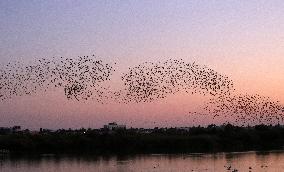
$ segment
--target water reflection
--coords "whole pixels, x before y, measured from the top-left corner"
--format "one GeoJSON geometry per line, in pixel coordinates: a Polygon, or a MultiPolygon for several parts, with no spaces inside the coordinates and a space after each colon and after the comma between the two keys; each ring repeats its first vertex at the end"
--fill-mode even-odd
{"type": "Polygon", "coordinates": [[[45,172],[52,172],[50,171],[63,172],[67,171],[72,172],[83,171],[88,172],[92,171],[105,172],[134,172],[138,171],[145,172],[174,172],[172,171],[185,172],[191,171],[194,172],[223,172],[221,171],[230,172],[234,171],[259,172],[279,172],[284,170],[284,151],[276,151],[274,152],[254,152],[232,153],[204,154],[176,154],[166,155],[162,154],[142,155],[108,156],[92,156],[88,155],[80,156],[60,155],[62,156],[48,154],[42,155],[25,156],[5,155],[0,155],[0,172],[34,172],[38,171],[45,172]]]}

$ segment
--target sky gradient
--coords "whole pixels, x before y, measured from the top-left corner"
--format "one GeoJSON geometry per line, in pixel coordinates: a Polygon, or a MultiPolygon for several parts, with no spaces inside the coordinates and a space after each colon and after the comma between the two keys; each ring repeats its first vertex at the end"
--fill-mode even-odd
{"type": "MultiPolygon", "coordinates": [[[[153,62],[170,58],[177,58],[207,66],[230,77],[235,83],[236,91],[242,93],[260,94],[264,96],[269,96],[274,100],[278,100],[284,105],[284,2],[280,0],[263,1],[259,0],[245,1],[180,1],[103,1],[0,1],[0,65],[17,60],[28,62],[38,58],[50,58],[54,56],[74,57],[95,54],[107,62],[117,62],[117,71],[112,82],[114,87],[121,85],[119,76],[130,67],[146,61],[153,62]]],[[[0,126],[20,125],[26,128],[36,129],[40,127],[49,128],[60,128],[99,127],[108,122],[115,121],[136,127],[171,126],[183,126],[192,125],[197,123],[187,119],[186,114],[199,106],[202,98],[197,95],[186,95],[181,93],[163,100],[151,103],[124,105],[100,105],[94,102],[81,103],[65,100],[62,92],[51,92],[45,94],[41,93],[34,96],[21,97],[0,103],[0,126]]],[[[199,118],[199,123],[211,123],[205,119],[199,118]]]]}

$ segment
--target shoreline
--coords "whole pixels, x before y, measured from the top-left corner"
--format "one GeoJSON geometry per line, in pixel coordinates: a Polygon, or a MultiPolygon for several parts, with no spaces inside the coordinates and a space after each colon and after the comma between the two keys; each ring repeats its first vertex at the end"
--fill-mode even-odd
{"type": "Polygon", "coordinates": [[[261,125],[253,127],[239,127],[228,124],[225,126],[194,127],[183,130],[175,128],[161,129],[157,128],[148,133],[143,132],[138,129],[128,129],[111,131],[94,129],[68,130],[60,130],[53,132],[47,130],[34,134],[26,132],[0,133],[0,153],[5,154],[9,153],[36,154],[112,154],[166,154],[189,153],[207,153],[230,152],[262,151],[277,150],[284,150],[284,128],[280,126],[269,126],[261,125]]]}

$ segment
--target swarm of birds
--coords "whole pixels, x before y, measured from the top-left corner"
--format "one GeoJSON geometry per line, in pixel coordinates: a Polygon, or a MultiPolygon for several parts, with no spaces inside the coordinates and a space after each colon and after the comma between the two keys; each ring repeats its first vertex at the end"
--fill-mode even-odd
{"type": "Polygon", "coordinates": [[[155,100],[164,98],[171,94],[175,94],[181,90],[193,94],[198,93],[203,95],[208,94],[214,96],[228,94],[233,90],[233,82],[226,76],[224,76],[209,68],[205,66],[201,66],[194,63],[187,63],[182,60],[173,60],[171,59],[164,62],[151,63],[147,62],[139,65],[135,67],[129,68],[128,72],[122,76],[122,80],[124,84],[125,89],[115,93],[115,97],[122,98],[122,102],[126,103],[131,102],[150,102],[155,100]]]}
{"type": "Polygon", "coordinates": [[[112,66],[100,60],[96,60],[95,55],[91,56],[86,56],[75,58],[64,58],[40,59],[30,65],[25,65],[19,62],[10,63],[0,69],[0,96],[1,100],[9,99],[16,96],[30,95],[40,90],[46,91],[51,88],[63,88],[65,95],[68,99],[86,100],[91,98],[101,102],[103,94],[106,90],[101,83],[110,79],[111,74],[114,70],[112,66]]]}
{"type": "Polygon", "coordinates": [[[64,89],[65,95],[68,99],[85,100],[90,98],[94,98],[98,101],[102,100],[102,97],[109,98],[114,98],[124,103],[131,102],[149,102],[166,97],[170,94],[174,94],[181,90],[185,91],[192,94],[197,93],[214,95],[212,96],[227,94],[233,87],[233,82],[228,78],[205,66],[200,66],[194,63],[186,63],[182,60],[168,60],[164,62],[152,63],[144,63],[129,69],[129,72],[122,76],[122,80],[125,86],[122,90],[115,92],[106,89],[101,86],[102,82],[110,79],[110,75],[115,70],[108,64],[104,63],[100,60],[96,60],[92,57],[86,56],[75,58],[66,58],[38,59],[35,64],[28,65],[24,65],[18,62],[10,63],[1,69],[0,74],[0,97],[2,100],[11,98],[15,96],[29,95],[35,93],[39,90],[46,90],[52,87],[58,88],[60,87],[64,89]]]}
{"type": "Polygon", "coordinates": [[[273,124],[283,122],[284,118],[284,106],[279,103],[281,102],[271,100],[271,98],[258,95],[258,94],[253,95],[245,94],[240,94],[238,95],[222,96],[213,98],[208,102],[204,108],[209,115],[213,115],[213,118],[217,118],[219,117],[223,119],[227,119],[231,120],[233,119],[236,124],[248,125],[259,124],[273,124]]]}
{"type": "Polygon", "coordinates": [[[180,91],[192,94],[211,95],[210,101],[204,105],[205,114],[212,115],[214,119],[220,117],[232,120],[232,118],[239,124],[273,124],[283,122],[284,118],[284,107],[278,102],[272,101],[271,98],[258,95],[233,95],[234,89],[233,82],[227,77],[205,66],[201,66],[194,63],[187,63],[182,60],[178,60],[170,59],[166,61],[153,63],[147,62],[131,68],[121,77],[124,87],[119,91],[115,91],[109,90],[109,87],[105,87],[104,82],[110,80],[111,75],[115,71],[111,65],[98,59],[94,55],[75,58],[64,58],[40,59],[33,63],[28,65],[18,62],[10,63],[0,68],[0,100],[10,99],[16,96],[31,95],[41,90],[46,91],[53,88],[61,88],[64,92],[67,99],[74,99],[78,101],[91,99],[102,103],[111,99],[121,103],[126,103],[133,102],[137,103],[144,102],[150,102],[165,98],[180,91]]]}

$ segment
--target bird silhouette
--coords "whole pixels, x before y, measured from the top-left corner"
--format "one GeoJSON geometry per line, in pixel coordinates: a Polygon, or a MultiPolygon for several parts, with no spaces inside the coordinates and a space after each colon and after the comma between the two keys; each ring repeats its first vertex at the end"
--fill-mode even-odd
{"type": "Polygon", "coordinates": [[[0,70],[0,96],[1,100],[10,99],[16,96],[31,95],[40,90],[46,91],[51,88],[63,88],[65,95],[68,99],[84,100],[91,99],[95,99],[98,101],[102,101],[102,94],[106,89],[102,85],[103,82],[109,80],[111,75],[114,71],[113,67],[109,64],[97,59],[94,55],[91,56],[86,56],[75,58],[64,58],[64,57],[48,59],[43,58],[35,61],[35,62],[28,65],[19,62],[9,63],[0,70]]]}
{"type": "Polygon", "coordinates": [[[129,71],[121,76],[122,80],[125,87],[121,90],[114,93],[114,97],[118,100],[123,103],[136,102],[136,103],[143,102],[150,102],[161,99],[165,98],[170,95],[178,92],[182,90],[190,94],[212,95],[213,96],[227,94],[229,94],[232,89],[233,91],[233,82],[226,76],[220,74],[212,69],[205,66],[201,66],[194,63],[185,63],[182,59],[178,60],[169,59],[169,60],[162,62],[158,62],[154,63],[148,62],[143,63],[129,69],[129,71]]]}
{"type": "Polygon", "coordinates": [[[283,112],[284,106],[278,101],[274,101],[269,97],[262,96],[257,94],[253,95],[247,94],[238,94],[236,95],[225,95],[213,98],[209,100],[204,107],[204,109],[207,113],[207,115],[213,115],[213,118],[233,119],[236,124],[246,125],[269,124],[276,124],[284,121],[284,116],[284,110],[283,112]]]}
{"type": "Polygon", "coordinates": [[[283,122],[284,116],[284,106],[268,97],[261,96],[257,94],[253,95],[245,94],[235,94],[233,81],[227,77],[210,68],[194,63],[188,63],[180,59],[169,59],[165,61],[150,62],[146,62],[130,68],[126,73],[122,74],[121,79],[123,85],[122,89],[115,91],[104,85],[105,81],[109,81],[112,75],[115,71],[112,65],[97,59],[95,55],[90,56],[80,56],[76,58],[54,57],[50,59],[45,58],[39,59],[34,62],[27,65],[19,62],[11,62],[0,68],[0,100],[10,99],[17,96],[33,95],[40,91],[46,91],[54,88],[63,90],[66,98],[79,101],[94,100],[103,104],[113,100],[119,103],[132,103],[151,102],[159,100],[182,91],[188,94],[199,94],[205,96],[209,95],[212,98],[205,104],[204,108],[205,114],[210,115],[215,119],[220,117],[226,120],[234,119],[236,123],[243,124],[257,124],[262,123],[269,124],[283,122]]]}

